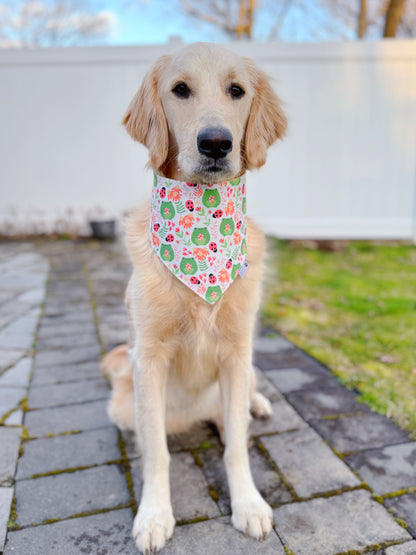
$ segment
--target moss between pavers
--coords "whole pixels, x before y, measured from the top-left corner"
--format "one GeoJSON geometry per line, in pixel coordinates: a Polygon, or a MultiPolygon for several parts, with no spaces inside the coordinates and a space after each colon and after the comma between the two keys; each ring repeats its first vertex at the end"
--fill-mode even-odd
{"type": "Polygon", "coordinates": [[[16,521],[18,516],[16,508],[17,506],[17,502],[16,497],[14,494],[12,501],[9,518],[7,526],[8,530],[18,530],[20,527],[20,525],[16,524],[16,521]]]}
{"type": "MultiPolygon", "coordinates": [[[[177,521],[175,526],[179,526],[192,524],[209,520],[215,520],[215,519],[204,516],[199,516],[201,517],[196,517],[192,519],[186,520],[187,519],[177,521]]],[[[218,517],[216,518],[221,518],[222,515],[218,517]]]]}
{"type": "Polygon", "coordinates": [[[199,467],[201,468],[203,467],[203,463],[200,456],[198,452],[198,450],[194,449],[192,450],[191,451],[191,455],[193,456],[195,464],[199,467]]]}
{"type": "Polygon", "coordinates": [[[134,490],[133,479],[131,473],[130,461],[129,460],[126,453],[126,448],[125,443],[119,430],[118,432],[119,436],[118,443],[120,451],[122,455],[122,462],[124,469],[124,473],[126,480],[128,489],[130,496],[130,505],[135,512],[137,512],[138,506],[138,500],[136,500],[134,490]]]}
{"type": "Polygon", "coordinates": [[[98,509],[90,511],[81,512],[66,518],[60,519],[59,518],[55,519],[46,519],[40,523],[30,524],[32,525],[25,526],[25,528],[32,528],[40,526],[73,519],[91,516],[102,514],[122,509],[131,508],[130,504],[123,504],[116,507],[102,509],[98,509]]]}
{"type": "Polygon", "coordinates": [[[269,466],[277,473],[280,479],[294,500],[295,501],[299,501],[299,497],[290,482],[288,482],[277,466],[275,462],[268,452],[264,445],[261,441],[256,441],[256,445],[261,452],[269,466]]]}
{"type": "Polygon", "coordinates": [[[391,541],[381,542],[381,543],[368,546],[361,550],[347,550],[349,551],[335,553],[334,555],[364,555],[368,553],[381,550],[390,547],[407,543],[400,540],[393,540],[391,541]]]}
{"type": "Polygon", "coordinates": [[[58,475],[72,473],[102,466],[117,465],[124,464],[124,459],[116,459],[118,460],[109,461],[102,464],[95,464],[76,467],[72,467],[63,469],[59,469],[51,471],[44,473],[40,473],[32,475],[27,479],[36,479],[45,477],[58,475]]]}

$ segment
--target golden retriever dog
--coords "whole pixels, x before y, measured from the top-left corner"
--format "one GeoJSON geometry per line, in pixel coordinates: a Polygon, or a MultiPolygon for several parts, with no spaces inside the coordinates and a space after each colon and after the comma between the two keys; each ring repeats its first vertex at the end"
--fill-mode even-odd
{"type": "MultiPolygon", "coordinates": [[[[159,551],[172,535],[175,523],[170,497],[167,434],[184,431],[197,421],[214,421],[225,445],[224,458],[230,492],[233,524],[235,528],[259,540],[267,538],[273,524],[272,511],[256,488],[250,471],[247,442],[250,412],[256,417],[268,417],[271,412],[270,402],[257,391],[252,361],[252,347],[256,313],[259,308],[265,243],[263,235],[249,218],[247,224],[247,259],[249,267],[244,278],[237,277],[217,302],[210,304],[181,282],[156,256],[149,239],[151,208],[148,204],[130,214],[126,222],[126,241],[134,269],[125,295],[130,325],[130,345],[119,346],[104,357],[103,367],[112,380],[113,390],[109,408],[110,417],[122,429],[134,429],[142,458],[144,484],[139,509],[134,521],[133,536],[139,551],[146,553],[159,551]]],[[[213,44],[196,43],[159,59],[149,73],[129,106],[123,122],[130,135],[148,148],[151,167],[158,176],[194,184],[222,184],[243,175],[247,169],[259,168],[265,163],[268,147],[285,133],[286,119],[267,77],[251,60],[240,57],[213,44]]]]}

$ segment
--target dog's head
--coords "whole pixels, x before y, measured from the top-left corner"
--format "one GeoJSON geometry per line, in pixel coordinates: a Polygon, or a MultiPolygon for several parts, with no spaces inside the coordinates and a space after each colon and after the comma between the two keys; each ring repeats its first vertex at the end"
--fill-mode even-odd
{"type": "Polygon", "coordinates": [[[284,135],[287,123],[278,99],[273,90],[266,75],[249,59],[240,57],[213,44],[197,43],[184,48],[174,55],[162,56],[145,78],[141,87],[129,106],[123,122],[131,136],[148,147],[151,165],[155,171],[167,177],[194,182],[211,183],[224,181],[241,174],[247,169],[258,168],[265,164],[268,147],[277,139],[284,135]]]}

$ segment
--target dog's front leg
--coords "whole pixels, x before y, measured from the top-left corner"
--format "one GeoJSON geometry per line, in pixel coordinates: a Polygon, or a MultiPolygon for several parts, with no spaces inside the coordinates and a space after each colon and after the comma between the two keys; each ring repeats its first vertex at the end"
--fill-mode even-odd
{"type": "Polygon", "coordinates": [[[134,521],[133,534],[136,544],[140,551],[144,553],[155,553],[161,549],[172,535],[175,523],[171,506],[169,480],[169,454],[167,446],[165,421],[166,405],[166,387],[169,362],[161,349],[156,349],[148,356],[138,357],[134,375],[136,429],[139,444],[142,452],[143,480],[143,489],[139,509],[134,521]]]}
{"type": "Polygon", "coordinates": [[[272,510],[262,497],[256,488],[250,470],[247,443],[247,433],[249,421],[249,403],[251,360],[251,351],[239,356],[232,356],[222,364],[219,375],[224,419],[225,435],[225,449],[224,458],[230,491],[232,512],[232,522],[235,528],[259,540],[265,539],[270,532],[273,522],[272,510]]]}

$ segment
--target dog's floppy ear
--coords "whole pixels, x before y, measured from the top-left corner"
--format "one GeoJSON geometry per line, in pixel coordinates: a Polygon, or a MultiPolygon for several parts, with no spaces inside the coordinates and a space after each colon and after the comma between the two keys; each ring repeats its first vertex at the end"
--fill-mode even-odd
{"type": "Polygon", "coordinates": [[[287,126],[287,119],[283,112],[280,101],[270,84],[268,76],[261,70],[250,60],[246,59],[248,69],[255,91],[246,128],[245,139],[245,155],[247,167],[249,169],[261,167],[266,161],[268,147],[278,139],[284,136],[287,126]]]}
{"type": "Polygon", "coordinates": [[[143,144],[149,149],[150,163],[155,170],[159,169],[167,159],[168,153],[168,127],[159,94],[158,88],[159,78],[162,70],[165,66],[169,56],[160,57],[151,71],[146,75],[140,88],[132,100],[123,119],[123,123],[131,136],[136,140],[143,144]]]}

